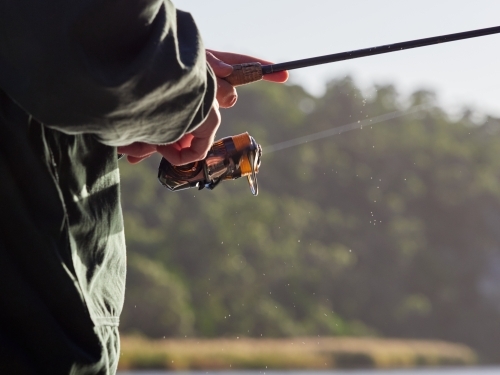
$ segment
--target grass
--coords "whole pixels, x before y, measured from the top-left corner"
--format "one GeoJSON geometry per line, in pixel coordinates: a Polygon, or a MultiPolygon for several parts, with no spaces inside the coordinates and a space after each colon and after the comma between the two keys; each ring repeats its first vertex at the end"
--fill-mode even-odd
{"type": "Polygon", "coordinates": [[[133,369],[196,370],[207,369],[216,370],[229,369],[314,369],[349,368],[395,368],[425,366],[456,365],[471,365],[476,363],[476,354],[466,345],[437,341],[384,339],[378,338],[357,338],[341,337],[319,338],[254,339],[250,338],[224,339],[174,339],[152,340],[135,336],[126,336],[121,338],[121,354],[119,366],[120,370],[133,369]]]}

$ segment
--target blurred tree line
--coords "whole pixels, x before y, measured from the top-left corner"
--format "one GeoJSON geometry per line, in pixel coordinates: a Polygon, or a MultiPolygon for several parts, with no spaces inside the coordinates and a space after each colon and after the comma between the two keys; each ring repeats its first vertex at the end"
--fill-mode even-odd
{"type": "MultiPolygon", "coordinates": [[[[127,293],[121,326],[124,333],[139,332],[151,337],[176,336],[229,336],[274,337],[298,335],[375,335],[395,337],[436,338],[466,343],[479,351],[485,361],[500,361],[497,347],[500,337],[500,121],[489,117],[477,124],[466,110],[462,119],[451,119],[437,105],[431,92],[417,92],[405,100],[406,107],[428,104],[425,110],[350,132],[264,155],[259,177],[260,195],[253,198],[244,179],[222,183],[213,191],[193,189],[172,194],[157,182],[157,157],[133,166],[121,161],[122,189],[129,262],[127,293]]],[[[311,97],[301,87],[257,83],[240,89],[237,107],[224,111],[219,138],[248,131],[265,148],[269,145],[369,118],[403,108],[394,86],[378,86],[364,95],[348,77],[331,82],[322,98],[311,97]]]]}

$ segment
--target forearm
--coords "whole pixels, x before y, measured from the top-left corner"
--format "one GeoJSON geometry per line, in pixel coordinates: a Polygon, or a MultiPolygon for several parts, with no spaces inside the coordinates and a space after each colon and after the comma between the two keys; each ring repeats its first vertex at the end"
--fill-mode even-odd
{"type": "Polygon", "coordinates": [[[67,133],[94,133],[106,144],[121,145],[137,141],[156,143],[172,142],[198,125],[208,113],[214,98],[214,85],[211,71],[207,70],[204,49],[195,25],[189,14],[177,11],[168,0],[81,1],[34,1],[4,2],[0,5],[0,33],[9,37],[0,39],[0,87],[27,111],[44,124],[67,133]]]}

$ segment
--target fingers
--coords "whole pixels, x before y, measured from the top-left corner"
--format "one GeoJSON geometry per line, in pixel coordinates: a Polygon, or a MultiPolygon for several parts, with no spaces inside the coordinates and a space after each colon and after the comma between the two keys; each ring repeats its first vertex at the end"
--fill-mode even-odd
{"type": "Polygon", "coordinates": [[[131,164],[135,164],[141,161],[150,156],[156,152],[156,146],[140,142],[136,142],[126,146],[121,146],[117,148],[117,153],[127,155],[127,159],[131,164]]]}
{"type": "Polygon", "coordinates": [[[156,152],[156,146],[145,143],[139,142],[135,142],[131,144],[126,146],[121,146],[117,147],[117,153],[130,155],[136,157],[142,157],[149,156],[155,152],[156,152]]]}
{"type": "MultiPolygon", "coordinates": [[[[226,63],[231,65],[252,62],[259,62],[263,65],[273,64],[272,62],[247,55],[216,51],[212,50],[207,50],[211,55],[220,60],[226,63]]],[[[271,82],[282,83],[286,82],[289,77],[288,71],[280,72],[269,74],[264,75],[263,79],[271,82]]]]}
{"type": "Polygon", "coordinates": [[[263,65],[268,65],[273,63],[267,60],[260,59],[252,56],[227,52],[216,51],[208,49],[206,50],[220,60],[226,63],[231,65],[252,62],[259,62],[263,65]]]}
{"type": "Polygon", "coordinates": [[[136,164],[140,162],[150,156],[150,155],[143,157],[135,157],[128,155],[127,156],[127,161],[131,164],[136,164]]]}
{"type": "Polygon", "coordinates": [[[134,164],[138,163],[156,152],[158,152],[174,165],[181,165],[204,159],[208,151],[213,144],[215,135],[220,123],[220,117],[219,106],[215,100],[211,110],[203,123],[196,130],[189,134],[186,134],[176,142],[172,144],[162,146],[136,142],[126,146],[121,146],[116,149],[118,153],[127,155],[127,159],[129,163],[134,164]]]}
{"type": "Polygon", "coordinates": [[[215,102],[210,113],[204,123],[191,133],[183,136],[178,142],[172,144],[155,147],[159,153],[173,165],[182,165],[204,159],[213,143],[216,132],[220,124],[220,115],[217,103],[215,102]]]}
{"type": "Polygon", "coordinates": [[[263,80],[265,80],[271,82],[280,83],[284,83],[288,80],[289,76],[289,75],[288,71],[282,71],[280,72],[279,72],[267,74],[263,76],[263,80]]]}
{"type": "MultiPolygon", "coordinates": [[[[217,78],[217,88],[216,99],[210,112],[205,121],[193,132],[185,135],[179,140],[173,144],[158,146],[137,142],[127,146],[118,147],[118,153],[126,154],[129,162],[133,164],[140,162],[154,153],[158,152],[164,156],[168,161],[174,165],[182,165],[204,159],[207,153],[214,141],[215,134],[220,124],[220,119],[219,106],[223,108],[230,108],[237,102],[237,93],[234,87],[228,82],[223,79],[229,76],[233,71],[232,65],[250,62],[258,62],[264,65],[273,64],[269,61],[246,55],[215,51],[211,50],[206,50],[207,61],[213,70],[217,78]]],[[[280,83],[286,82],[288,78],[288,72],[287,71],[264,75],[263,79],[268,81],[280,83]]]]}
{"type": "Polygon", "coordinates": [[[233,70],[232,66],[222,61],[213,55],[211,52],[207,51],[206,55],[207,61],[212,68],[217,78],[217,83],[216,98],[221,108],[228,108],[233,107],[237,100],[237,93],[235,88],[225,80],[223,79],[231,74],[233,70]]]}
{"type": "MultiPolygon", "coordinates": [[[[223,79],[231,74],[233,70],[232,65],[248,62],[259,62],[263,65],[273,64],[272,62],[246,55],[215,51],[211,50],[206,50],[207,61],[212,68],[217,78],[217,90],[216,97],[221,108],[229,108],[235,105],[237,98],[237,94],[236,90],[233,86],[223,79]]],[[[287,81],[289,76],[288,72],[286,71],[264,75],[263,79],[271,82],[282,83],[287,81]]]]}
{"type": "Polygon", "coordinates": [[[235,87],[225,80],[221,78],[217,77],[217,85],[216,98],[221,108],[231,108],[236,104],[238,96],[235,87]]]}
{"type": "Polygon", "coordinates": [[[233,69],[231,65],[223,61],[214,55],[211,51],[207,50],[206,52],[206,56],[208,64],[210,65],[217,77],[219,77],[223,78],[228,76],[232,73],[233,69]]]}

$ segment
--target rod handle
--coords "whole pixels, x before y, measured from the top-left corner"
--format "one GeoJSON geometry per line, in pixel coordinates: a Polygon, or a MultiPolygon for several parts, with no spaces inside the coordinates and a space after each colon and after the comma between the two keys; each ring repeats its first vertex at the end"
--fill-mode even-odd
{"type": "Polygon", "coordinates": [[[227,81],[234,86],[239,86],[247,84],[261,80],[263,78],[262,65],[256,61],[251,63],[247,63],[237,64],[233,65],[233,72],[228,76],[224,78],[227,81]]]}

